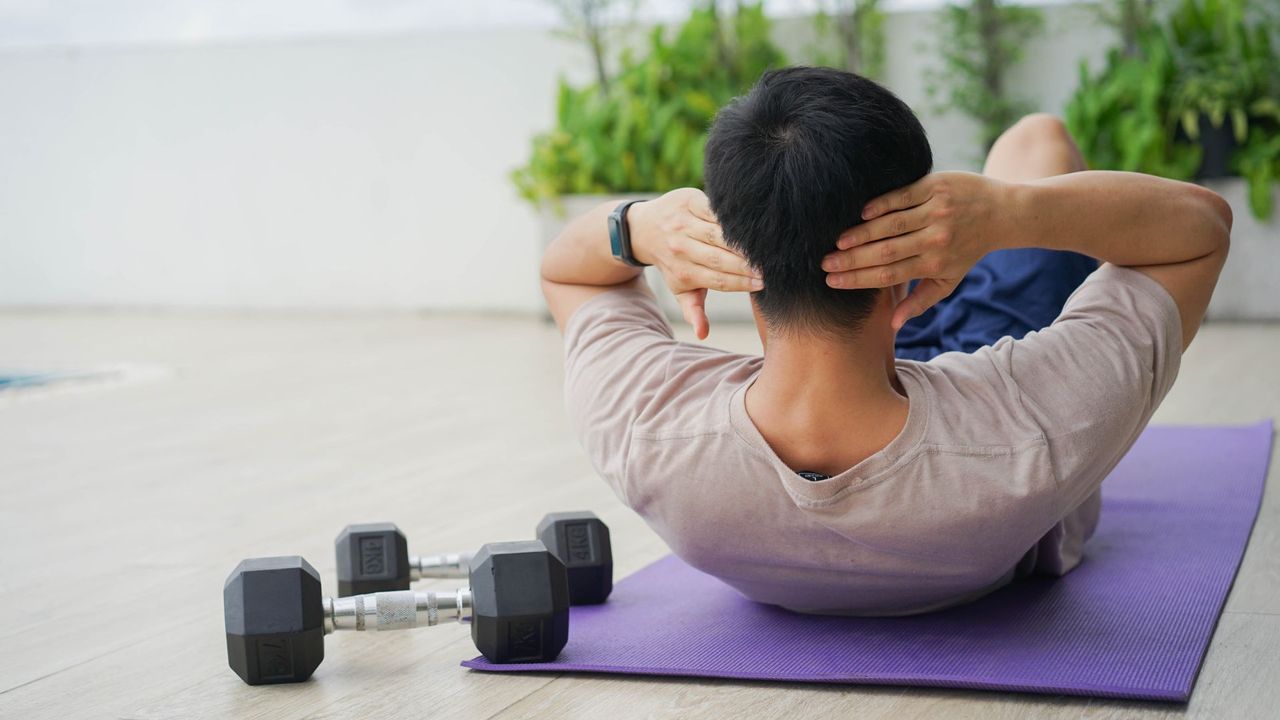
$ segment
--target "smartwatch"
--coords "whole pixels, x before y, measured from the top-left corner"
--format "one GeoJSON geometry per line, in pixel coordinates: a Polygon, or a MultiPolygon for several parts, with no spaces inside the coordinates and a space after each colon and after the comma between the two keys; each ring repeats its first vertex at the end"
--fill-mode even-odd
{"type": "Polygon", "coordinates": [[[612,255],[621,262],[634,267],[647,267],[647,264],[637,261],[633,255],[628,223],[626,217],[629,207],[641,200],[630,200],[622,203],[613,210],[608,217],[608,228],[612,255]]]}

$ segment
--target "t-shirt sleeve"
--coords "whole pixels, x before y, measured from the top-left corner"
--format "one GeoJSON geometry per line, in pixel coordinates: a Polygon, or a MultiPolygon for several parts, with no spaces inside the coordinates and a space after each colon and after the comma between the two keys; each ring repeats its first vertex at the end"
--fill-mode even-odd
{"type": "Polygon", "coordinates": [[[1004,354],[1023,406],[1046,437],[1065,508],[1075,508],[1086,501],[1129,449],[1173,385],[1179,368],[1182,348],[1180,315],[1173,298],[1156,281],[1137,271],[1104,263],[1075,291],[1052,326],[1016,341],[1006,341],[997,352],[1004,354]]]}
{"type": "Polygon", "coordinates": [[[676,343],[672,330],[651,294],[628,288],[605,292],[584,303],[571,317],[565,328],[565,401],[570,424],[596,470],[625,501],[625,470],[633,426],[664,386],[676,343]]]}

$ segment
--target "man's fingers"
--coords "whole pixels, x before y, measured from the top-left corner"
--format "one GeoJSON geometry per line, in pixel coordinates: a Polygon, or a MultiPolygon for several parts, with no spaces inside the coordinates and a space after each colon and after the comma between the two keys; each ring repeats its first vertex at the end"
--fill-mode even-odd
{"type": "Polygon", "coordinates": [[[829,273],[887,265],[917,256],[924,250],[924,232],[916,231],[902,236],[885,239],[831,253],[824,258],[821,265],[822,269],[829,273]]]}
{"type": "Polygon", "coordinates": [[[904,209],[918,205],[926,201],[931,196],[930,185],[931,175],[927,175],[921,180],[899,189],[891,191],[872,200],[865,205],[861,215],[864,220],[869,220],[892,211],[904,209]]]}
{"type": "Polygon", "coordinates": [[[926,279],[916,284],[909,296],[899,303],[894,312],[891,322],[894,329],[900,329],[909,320],[922,314],[935,304],[948,296],[956,287],[957,283],[951,281],[934,279],[926,279]]]}
{"type": "Polygon", "coordinates": [[[753,292],[763,289],[763,284],[760,278],[724,272],[705,267],[699,265],[692,273],[692,287],[712,289],[722,292],[753,292]]]}
{"type": "Polygon", "coordinates": [[[864,289],[889,287],[904,282],[922,277],[920,270],[920,258],[916,256],[894,263],[868,268],[862,268],[828,274],[826,280],[829,286],[839,289],[864,289]]]}
{"type": "Polygon", "coordinates": [[[693,290],[679,293],[676,298],[681,307],[684,319],[693,327],[696,337],[701,340],[706,338],[709,333],[709,322],[706,316],[705,307],[706,290],[693,290]]]}
{"type": "Polygon", "coordinates": [[[885,214],[865,222],[844,232],[837,240],[837,248],[847,249],[886,238],[898,236],[927,227],[930,221],[929,211],[926,203],[903,210],[885,214]]]}
{"type": "Polygon", "coordinates": [[[685,235],[701,243],[727,249],[727,246],[723,238],[720,227],[717,223],[694,219],[684,230],[685,235]]]}
{"type": "Polygon", "coordinates": [[[698,243],[689,251],[694,261],[702,265],[724,272],[759,278],[759,273],[737,252],[727,246],[719,224],[704,222],[696,222],[686,229],[686,235],[698,243]]]}
{"type": "Polygon", "coordinates": [[[688,204],[690,212],[705,222],[714,223],[718,223],[717,219],[710,207],[708,197],[703,193],[699,193],[691,198],[688,204]]]}
{"type": "Polygon", "coordinates": [[[731,251],[718,246],[699,243],[692,251],[692,260],[698,264],[720,272],[740,275],[753,278],[760,276],[744,258],[731,251]]]}

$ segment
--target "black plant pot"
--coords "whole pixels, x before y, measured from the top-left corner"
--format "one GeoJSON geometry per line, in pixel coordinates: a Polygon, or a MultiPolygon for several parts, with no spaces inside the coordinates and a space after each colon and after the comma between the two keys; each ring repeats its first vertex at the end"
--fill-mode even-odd
{"type": "Polygon", "coordinates": [[[1202,161],[1196,175],[1196,179],[1211,179],[1232,176],[1233,174],[1230,168],[1230,159],[1237,145],[1230,121],[1226,120],[1218,127],[1214,127],[1206,115],[1201,114],[1199,118],[1199,144],[1203,150],[1202,161]]]}

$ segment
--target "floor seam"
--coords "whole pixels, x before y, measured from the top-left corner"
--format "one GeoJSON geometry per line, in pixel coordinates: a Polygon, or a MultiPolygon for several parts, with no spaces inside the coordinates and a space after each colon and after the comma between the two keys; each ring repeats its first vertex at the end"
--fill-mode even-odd
{"type": "Polygon", "coordinates": [[[129,648],[147,641],[149,638],[145,638],[135,642],[124,645],[75,663],[63,667],[53,671],[11,687],[0,691],[1,696],[47,679],[67,671],[84,665],[125,650],[129,648]]]}
{"type": "Polygon", "coordinates": [[[561,674],[557,674],[546,682],[523,696],[509,703],[494,713],[486,717],[485,720],[492,720],[498,717],[517,704],[539,692],[557,680],[564,676],[561,674]]]}

